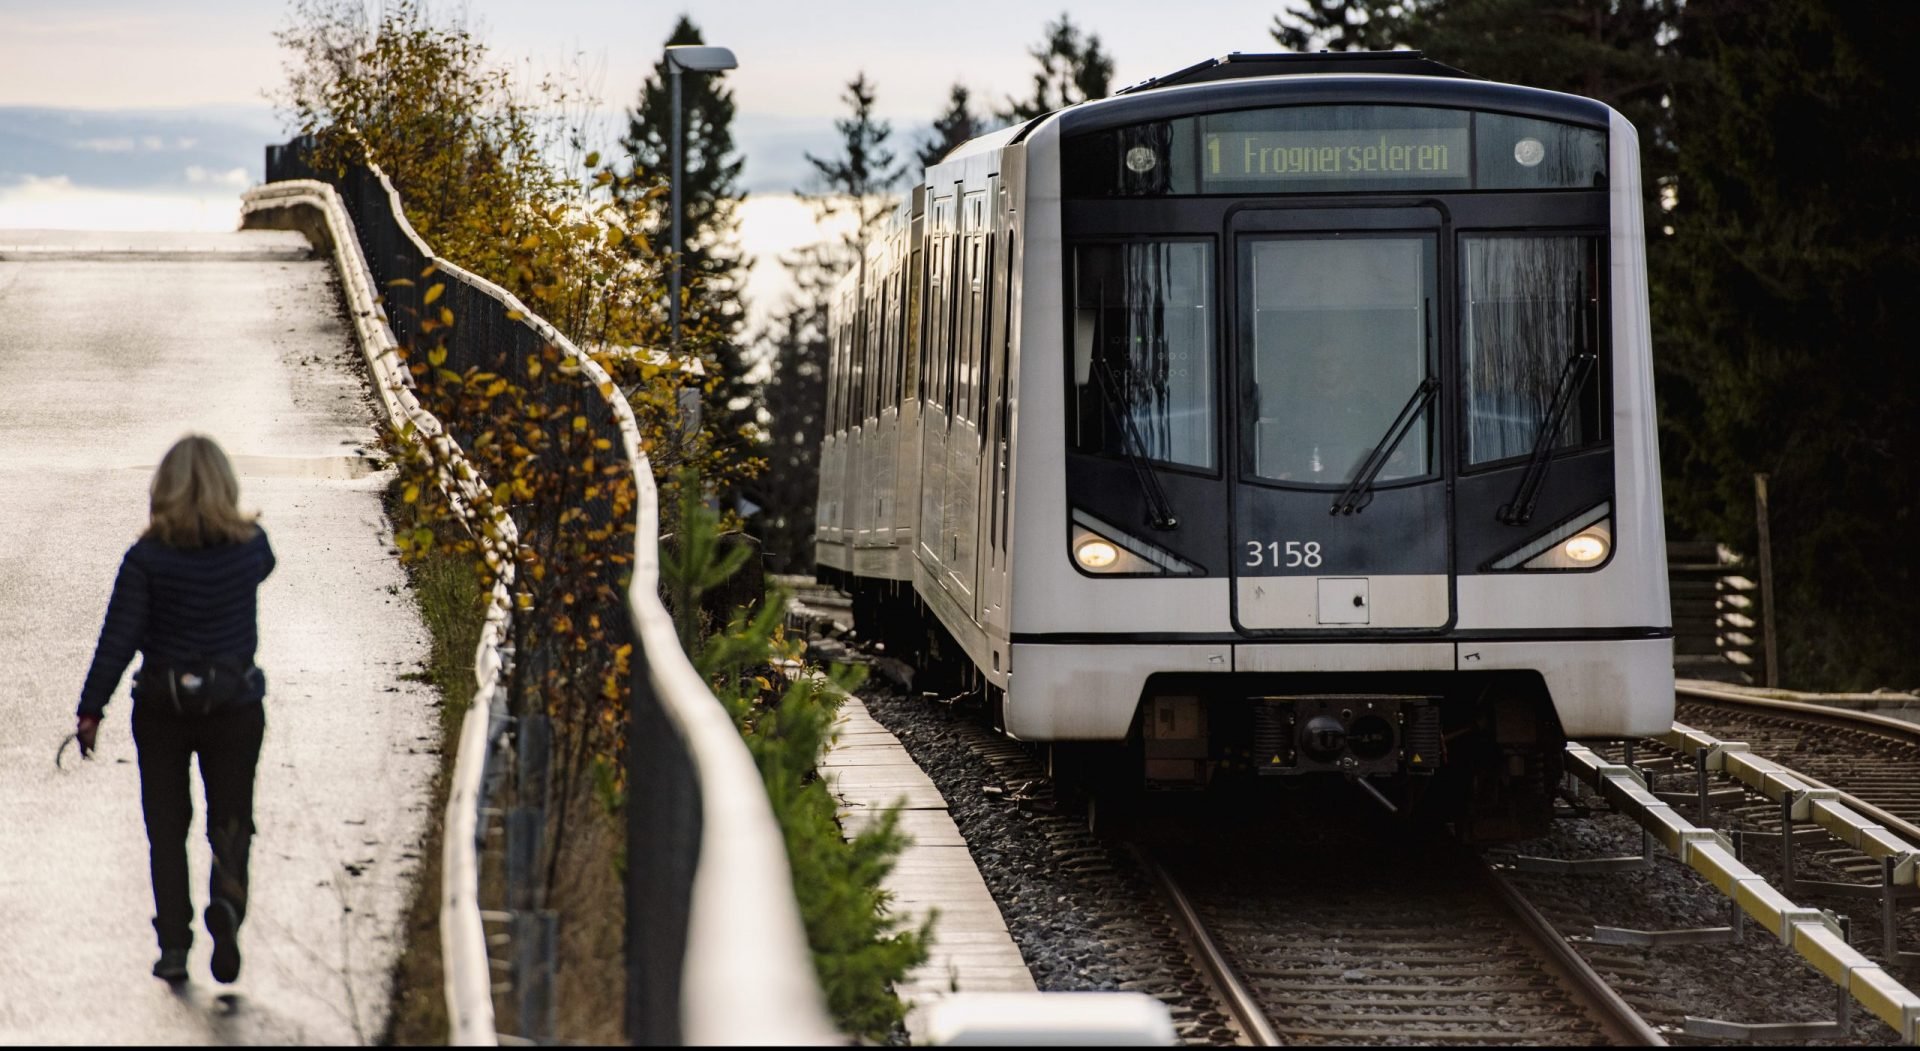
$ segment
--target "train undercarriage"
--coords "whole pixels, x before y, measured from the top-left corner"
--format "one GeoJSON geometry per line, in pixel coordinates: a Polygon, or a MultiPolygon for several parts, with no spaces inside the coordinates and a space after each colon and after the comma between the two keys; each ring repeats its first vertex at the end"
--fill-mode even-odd
{"type": "MultiPolygon", "coordinates": [[[[1125,741],[1035,741],[1057,782],[1105,799],[1109,812],[1155,794],[1286,790],[1286,786],[1344,781],[1417,824],[1447,827],[1464,842],[1483,843],[1529,838],[1546,832],[1566,742],[1543,678],[1532,671],[1487,672],[1271,673],[1162,674],[1147,679],[1125,741]]],[[[868,584],[852,588],[855,632],[914,669],[914,690],[943,697],[976,696],[996,730],[1005,730],[1004,697],[968,660],[960,646],[906,587],[868,584]]]]}

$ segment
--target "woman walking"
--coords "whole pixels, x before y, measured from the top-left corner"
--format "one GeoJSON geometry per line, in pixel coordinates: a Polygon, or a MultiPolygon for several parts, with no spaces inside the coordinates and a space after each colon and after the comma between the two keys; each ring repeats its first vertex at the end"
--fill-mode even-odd
{"type": "Polygon", "coordinates": [[[207,835],[214,854],[204,924],[213,942],[211,974],[223,984],[237,979],[241,963],[237,935],[246,913],[254,778],[264,730],[264,677],[253,664],[257,643],[257,589],[276,564],[264,530],[238,508],[238,480],[225,454],[210,438],[190,434],[170,448],[151,480],[149,527],[123,558],[78,709],[77,738],[83,755],[91,755],[105,707],[136,650],[144,656],[134,679],[132,725],[137,751],[160,955],[152,974],[170,982],[185,981],[193,935],[186,839],[192,815],[189,775],[190,758],[197,753],[207,805],[207,835]]]}

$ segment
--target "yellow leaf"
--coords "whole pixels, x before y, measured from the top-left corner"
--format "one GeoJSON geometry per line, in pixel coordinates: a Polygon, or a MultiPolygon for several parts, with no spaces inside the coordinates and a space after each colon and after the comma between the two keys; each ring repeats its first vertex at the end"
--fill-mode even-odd
{"type": "Polygon", "coordinates": [[[527,370],[529,378],[538,378],[542,370],[542,366],[538,359],[530,357],[528,361],[527,370]]]}
{"type": "Polygon", "coordinates": [[[572,427],[574,431],[583,432],[587,429],[589,420],[583,415],[576,415],[572,421],[572,427]]]}
{"type": "Polygon", "coordinates": [[[620,245],[625,239],[625,234],[618,226],[610,226],[607,230],[607,234],[606,238],[609,244],[616,246],[620,245]]]}
{"type": "Polygon", "coordinates": [[[440,313],[440,320],[444,325],[451,326],[454,322],[454,315],[450,308],[443,307],[440,313]]]}
{"type": "Polygon", "coordinates": [[[600,160],[600,155],[598,151],[588,153],[585,159],[585,166],[589,168],[596,167],[600,160]]]}
{"type": "Polygon", "coordinates": [[[612,442],[605,438],[596,438],[593,443],[594,448],[600,450],[606,450],[611,448],[612,442]]]}
{"type": "Polygon", "coordinates": [[[405,487],[403,494],[403,502],[410,504],[415,503],[418,499],[420,490],[418,484],[410,484],[405,487]]]}
{"type": "Polygon", "coordinates": [[[388,286],[393,287],[413,287],[415,283],[412,279],[398,278],[387,282],[388,286]]]}
{"type": "Polygon", "coordinates": [[[447,348],[443,347],[433,347],[429,352],[428,358],[431,365],[436,368],[444,365],[448,355],[447,348]]]}
{"type": "Polygon", "coordinates": [[[445,283],[436,283],[429,288],[423,299],[423,303],[427,305],[431,305],[444,293],[445,287],[445,283]]]}
{"type": "Polygon", "coordinates": [[[489,398],[496,397],[505,391],[509,385],[505,379],[498,379],[485,388],[485,396],[489,398]]]}

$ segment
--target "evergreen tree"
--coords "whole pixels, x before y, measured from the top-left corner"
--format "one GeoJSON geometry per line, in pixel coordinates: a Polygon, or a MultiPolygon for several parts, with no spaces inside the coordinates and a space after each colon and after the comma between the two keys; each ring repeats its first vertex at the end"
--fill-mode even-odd
{"type": "Polygon", "coordinates": [[[841,239],[811,246],[782,260],[794,273],[798,291],[774,320],[768,340],[777,356],[767,394],[770,440],[767,450],[769,470],[753,491],[767,509],[762,538],[770,570],[800,573],[812,569],[814,520],[818,483],[818,454],[823,434],[828,346],[827,312],[832,290],[845,273],[860,262],[878,224],[898,204],[887,194],[905,173],[890,145],[891,125],[874,117],[874,89],[862,73],[849,83],[843,96],[849,114],[834,123],[840,135],[840,152],[824,158],[807,153],[819,184],[813,191],[799,190],[823,221],[847,212],[856,219],[852,230],[841,239]]]}
{"type": "Polygon", "coordinates": [[[1673,353],[1690,386],[1686,413],[1667,412],[1681,428],[1666,459],[1668,505],[1683,524],[1741,547],[1754,535],[1752,473],[1769,472],[1777,622],[1784,681],[1813,689],[1920,685],[1920,660],[1910,642],[1920,615],[1920,548],[1912,542],[1920,515],[1920,364],[1905,307],[1920,278],[1920,111],[1914,104],[1920,76],[1906,45],[1920,30],[1920,6],[1688,0],[1678,40],[1693,72],[1675,101],[1676,136],[1681,146],[1675,248],[1679,280],[1667,290],[1679,301],[1673,353]]]}
{"type": "Polygon", "coordinates": [[[934,165],[955,148],[982,133],[983,129],[980,119],[972,112],[970,91],[963,85],[957,82],[951,87],[948,108],[933,122],[933,136],[922,144],[917,151],[919,160],[923,169],[934,165]]]}
{"type": "Polygon", "coordinates": [[[817,262],[820,252],[809,250],[782,261],[794,270],[799,289],[772,321],[765,340],[773,355],[774,367],[764,395],[768,413],[767,470],[749,486],[749,495],[764,508],[756,523],[769,572],[806,573],[813,571],[819,452],[824,433],[828,339],[826,308],[831,287],[830,270],[817,262]]]}
{"type": "Polygon", "coordinates": [[[1113,66],[1111,58],[1102,48],[1098,35],[1083,34],[1064,11],[1058,20],[1045,25],[1045,38],[1039,46],[1028,52],[1041,66],[1033,75],[1032,95],[1023,101],[1008,97],[1006,107],[995,115],[1006,124],[1024,121],[1084,101],[1106,97],[1109,93],[1113,66]]]}
{"type": "Polygon", "coordinates": [[[846,250],[839,265],[841,271],[861,258],[877,224],[898,205],[887,195],[903,175],[905,170],[890,146],[891,124],[874,117],[875,90],[862,72],[850,83],[842,97],[850,112],[833,124],[841,136],[841,153],[824,159],[807,152],[806,158],[813,167],[818,185],[816,192],[799,191],[813,206],[822,220],[849,210],[856,220],[855,229],[842,241],[846,250]]]}
{"type": "Polygon", "coordinates": [[[1271,34],[1284,49],[1294,52],[1372,50],[1390,50],[1396,45],[1395,34],[1399,32],[1411,5],[1403,0],[1294,0],[1300,6],[1286,10],[1275,16],[1271,34]]]}
{"type": "MultiPolygon", "coordinates": [[[[703,409],[703,417],[736,454],[749,454],[756,444],[760,393],[746,378],[753,365],[742,330],[745,316],[741,292],[749,265],[738,248],[736,210],[743,196],[737,185],[743,164],[730,129],[736,106],[722,74],[681,74],[682,83],[683,339],[710,344],[720,369],[703,409]]],[[[664,255],[671,237],[670,195],[666,191],[671,175],[672,92],[664,56],[643,84],[622,142],[635,175],[629,194],[646,195],[640,232],[652,249],[664,255]]],[[[683,15],[666,41],[668,45],[704,44],[701,30],[683,15]]]]}

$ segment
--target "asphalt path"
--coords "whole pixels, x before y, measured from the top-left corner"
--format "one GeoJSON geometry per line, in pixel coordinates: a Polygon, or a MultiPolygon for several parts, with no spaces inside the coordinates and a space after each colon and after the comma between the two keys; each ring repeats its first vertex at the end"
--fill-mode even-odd
{"type": "Polygon", "coordinates": [[[388,1001],[387,981],[428,815],[436,700],[417,678],[429,646],[388,543],[378,497],[389,475],[369,469],[374,419],[328,263],[309,258],[299,234],[89,235],[0,231],[0,727],[0,1043],[363,1043],[379,1039],[388,1001]],[[145,524],[150,471],[171,443],[190,430],[213,435],[236,460],[244,506],[261,512],[279,563],[260,593],[261,665],[268,678],[266,738],[259,767],[250,913],[242,937],[244,973],[233,987],[214,984],[207,972],[210,943],[199,923],[209,860],[197,774],[190,851],[197,928],[189,983],[177,992],[149,975],[157,954],[126,679],[109,708],[95,761],[55,767],[55,748],[68,731],[119,560],[145,524]]]}

